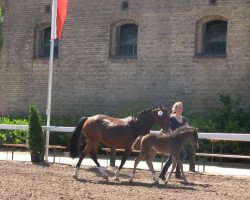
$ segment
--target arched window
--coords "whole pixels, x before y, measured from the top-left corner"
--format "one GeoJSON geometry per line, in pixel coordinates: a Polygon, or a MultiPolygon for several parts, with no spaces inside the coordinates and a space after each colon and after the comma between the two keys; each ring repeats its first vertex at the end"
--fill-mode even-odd
{"type": "Polygon", "coordinates": [[[123,56],[136,56],[137,54],[137,40],[138,30],[138,26],[134,24],[125,24],[121,26],[120,27],[119,37],[118,41],[117,50],[117,54],[123,56]]]}
{"type": "MultiPolygon", "coordinates": [[[[49,26],[43,25],[35,28],[35,33],[34,50],[34,57],[37,58],[49,58],[50,56],[50,43],[51,31],[51,27],[49,26]]],[[[58,39],[54,40],[54,57],[57,58],[58,56],[58,39]]]]}
{"type": "Polygon", "coordinates": [[[129,19],[123,19],[125,20],[121,20],[114,22],[116,23],[111,24],[110,37],[110,50],[109,52],[110,58],[136,58],[137,56],[137,49],[138,25],[136,21],[129,19]]]}
{"type": "Polygon", "coordinates": [[[216,21],[211,21],[205,24],[204,36],[203,43],[203,53],[208,54],[225,54],[226,52],[226,47],[227,29],[227,22],[219,20],[214,20],[216,21]]]}
{"type": "Polygon", "coordinates": [[[199,19],[196,23],[195,48],[195,54],[196,56],[207,57],[225,57],[226,55],[226,51],[227,43],[226,45],[227,37],[227,23],[228,19],[222,16],[218,15],[209,15],[199,19]]]}

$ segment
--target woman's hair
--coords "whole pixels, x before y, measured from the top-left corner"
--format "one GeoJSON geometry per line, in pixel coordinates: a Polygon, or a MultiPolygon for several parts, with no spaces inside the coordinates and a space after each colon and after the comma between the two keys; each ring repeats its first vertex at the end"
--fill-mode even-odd
{"type": "Polygon", "coordinates": [[[175,114],[176,112],[177,107],[182,106],[183,106],[182,102],[178,102],[174,103],[174,104],[172,108],[172,114],[175,114]]]}

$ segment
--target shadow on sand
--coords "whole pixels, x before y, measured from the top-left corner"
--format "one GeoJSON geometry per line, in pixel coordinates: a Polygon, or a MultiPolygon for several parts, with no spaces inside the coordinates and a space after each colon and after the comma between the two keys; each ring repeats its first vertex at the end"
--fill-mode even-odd
{"type": "MultiPolygon", "coordinates": [[[[77,179],[77,181],[84,183],[101,184],[108,185],[127,186],[131,187],[132,186],[145,187],[149,188],[156,187],[162,189],[178,189],[189,190],[193,191],[198,190],[195,188],[202,187],[207,188],[211,186],[208,184],[199,184],[191,182],[186,183],[183,181],[179,181],[180,184],[177,184],[169,183],[166,185],[163,183],[154,183],[156,182],[149,183],[134,181],[132,183],[128,181],[114,181],[113,178],[115,174],[113,171],[114,171],[118,168],[114,167],[112,168],[108,168],[106,171],[109,177],[109,180],[93,180],[81,179],[77,179]]],[[[98,177],[102,178],[100,174],[98,169],[95,167],[91,168],[85,169],[84,170],[97,174],[97,178],[98,177]]],[[[120,178],[128,179],[131,177],[128,175],[124,174],[120,174],[120,178]]]]}

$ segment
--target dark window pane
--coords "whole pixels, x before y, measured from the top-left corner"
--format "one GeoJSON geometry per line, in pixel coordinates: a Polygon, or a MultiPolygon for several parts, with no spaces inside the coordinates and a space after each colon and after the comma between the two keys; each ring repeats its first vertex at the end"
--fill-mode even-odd
{"type": "Polygon", "coordinates": [[[211,4],[215,4],[216,2],[216,0],[209,0],[210,5],[211,4]]]}
{"type": "Polygon", "coordinates": [[[51,7],[50,9],[50,5],[46,5],[45,8],[45,13],[50,13],[51,7]]]}
{"type": "Polygon", "coordinates": [[[213,21],[206,24],[206,30],[204,38],[204,53],[209,54],[225,54],[226,52],[226,46],[227,28],[227,23],[223,21],[215,20],[217,21],[213,21]]]}
{"type": "Polygon", "coordinates": [[[120,35],[118,43],[118,54],[128,56],[132,56],[137,54],[137,42],[138,26],[133,24],[126,24],[120,27],[120,35]]]}
{"type": "MultiPolygon", "coordinates": [[[[50,42],[51,32],[51,28],[49,27],[41,31],[41,51],[40,56],[43,57],[50,57],[50,42]]],[[[58,57],[58,40],[54,40],[54,57],[58,57]]]]}
{"type": "Polygon", "coordinates": [[[124,10],[128,9],[128,1],[123,1],[122,4],[122,9],[124,10]]]}

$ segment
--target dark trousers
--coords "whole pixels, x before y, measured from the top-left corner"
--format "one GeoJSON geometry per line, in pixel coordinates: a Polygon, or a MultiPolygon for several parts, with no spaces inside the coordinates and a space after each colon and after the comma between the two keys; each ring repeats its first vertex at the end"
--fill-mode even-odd
{"type": "MultiPolygon", "coordinates": [[[[165,176],[168,170],[168,169],[172,163],[172,159],[171,155],[170,155],[166,162],[164,164],[163,168],[161,170],[160,174],[163,176],[165,176]]],[[[187,156],[187,153],[185,149],[183,148],[181,148],[181,150],[179,154],[181,161],[185,160],[187,156]]],[[[176,175],[180,175],[180,169],[178,165],[177,164],[176,171],[176,175]]]]}

